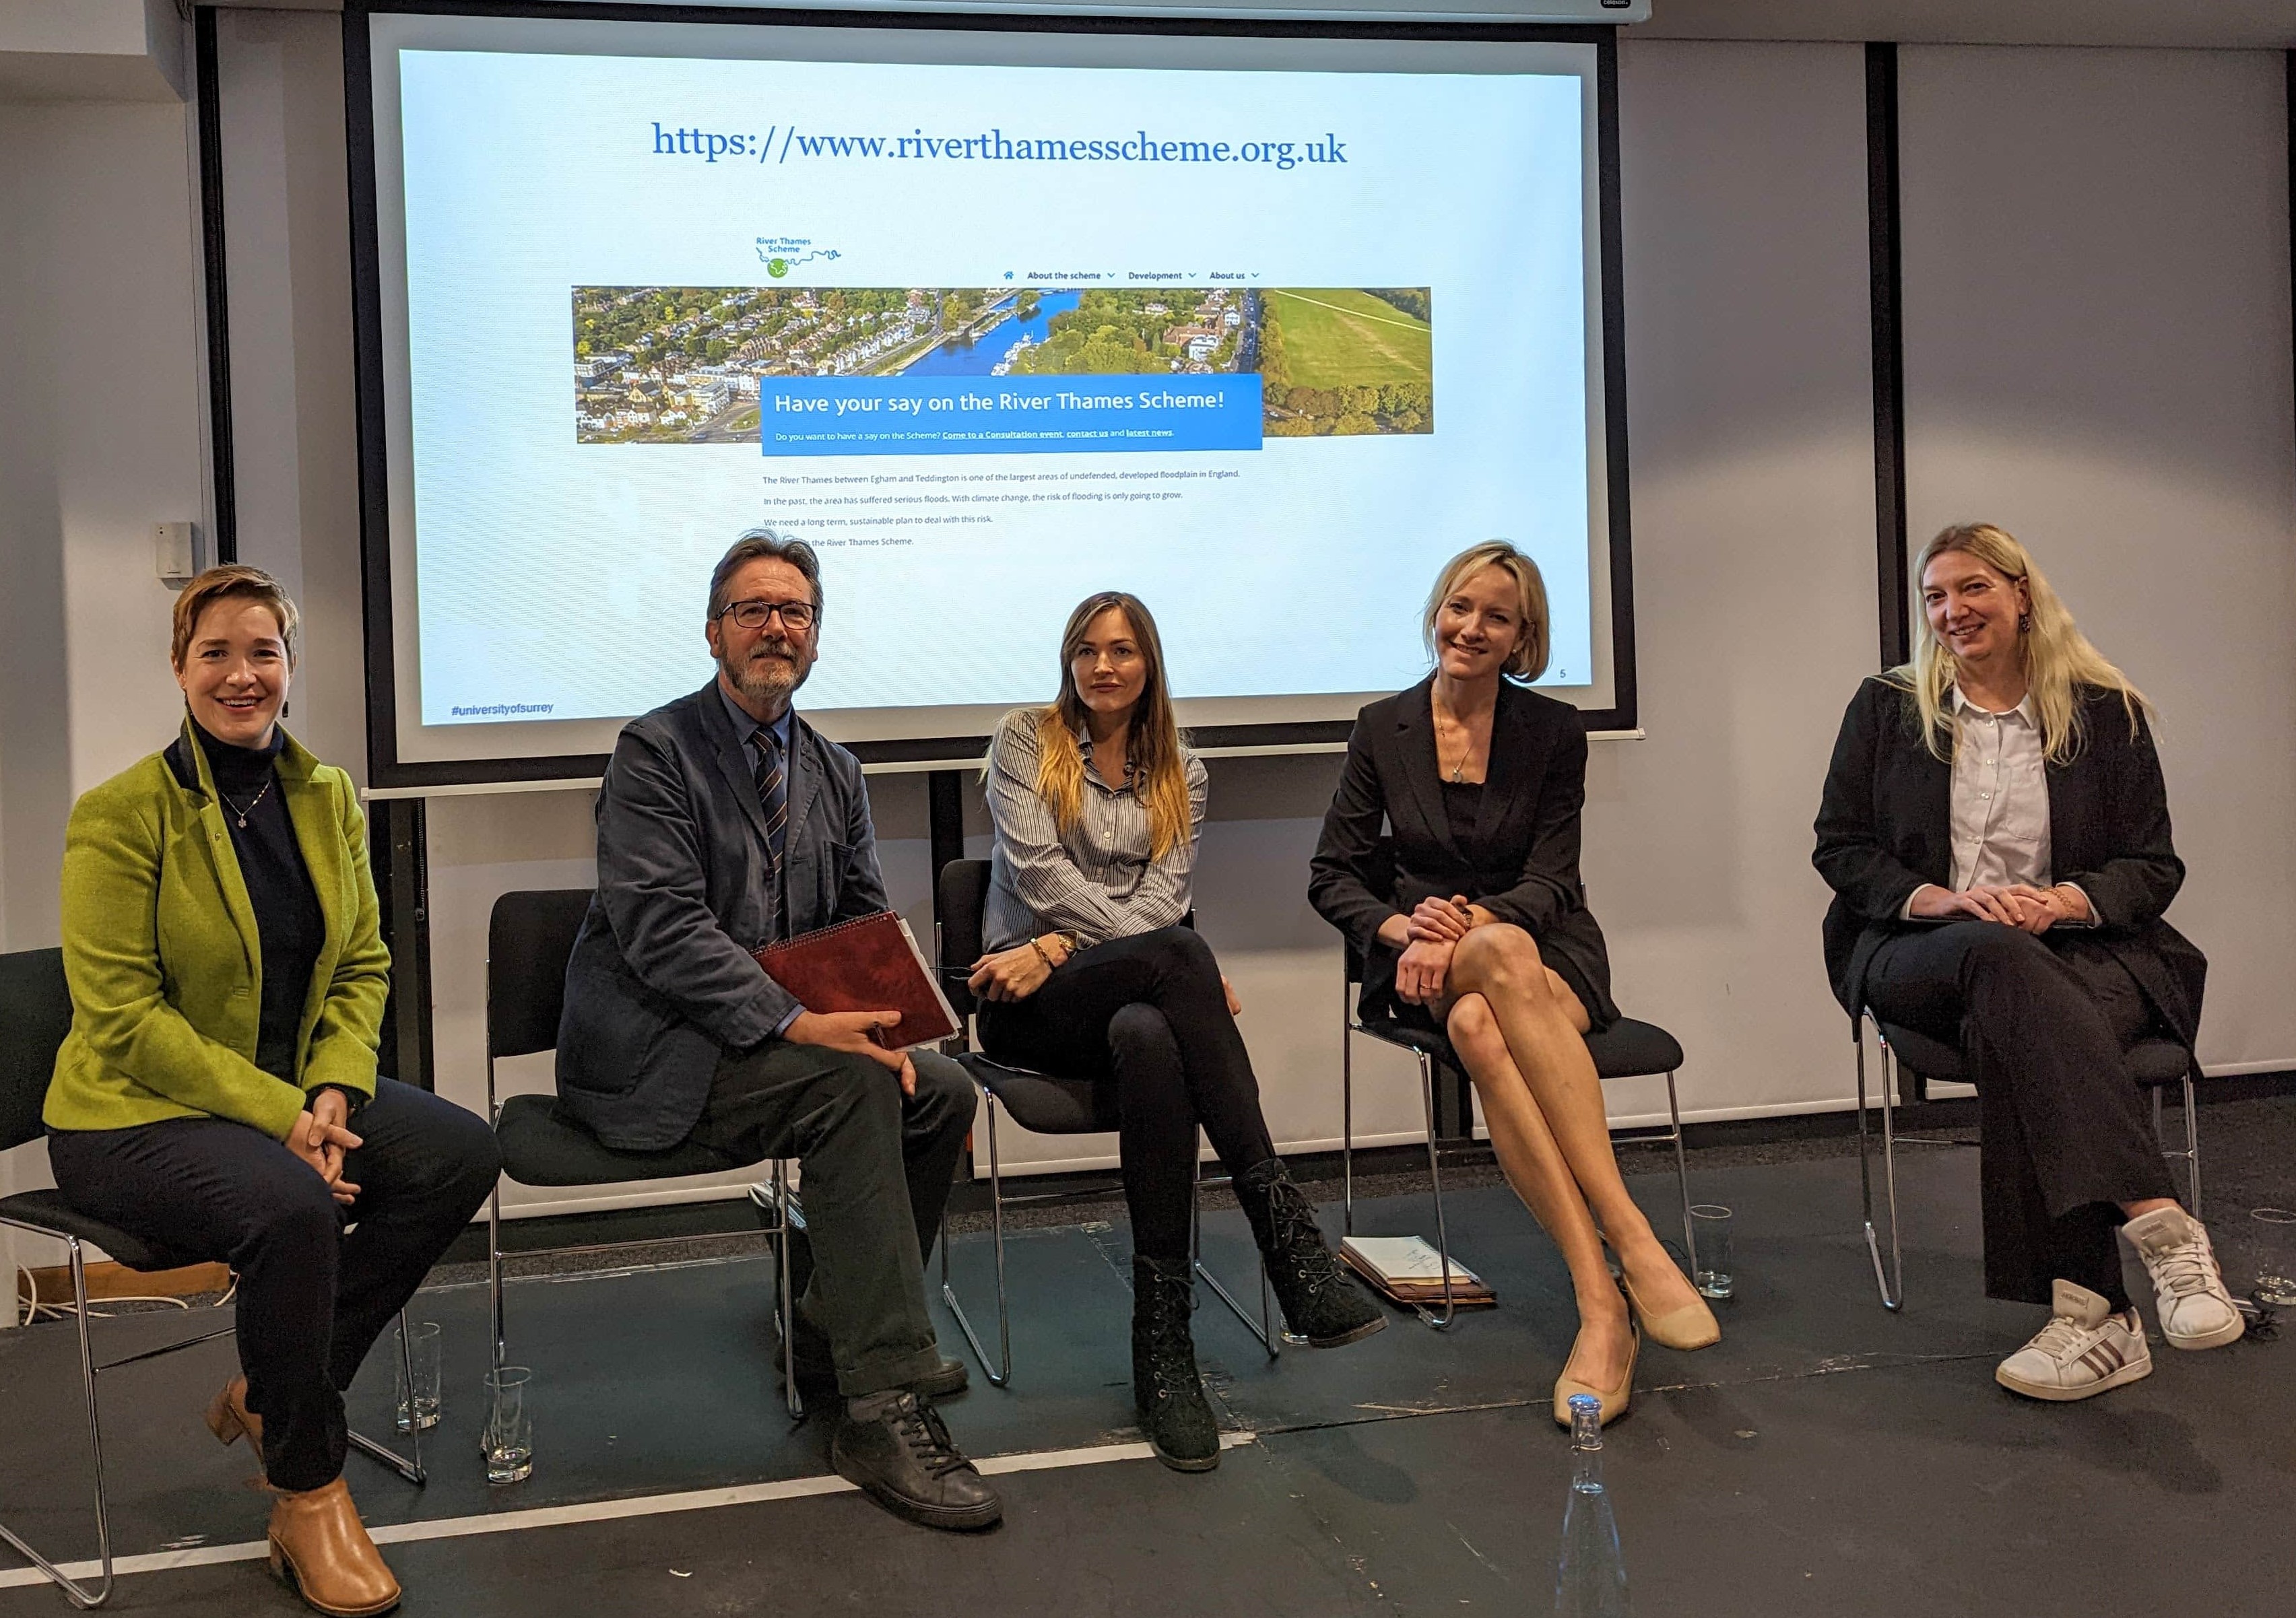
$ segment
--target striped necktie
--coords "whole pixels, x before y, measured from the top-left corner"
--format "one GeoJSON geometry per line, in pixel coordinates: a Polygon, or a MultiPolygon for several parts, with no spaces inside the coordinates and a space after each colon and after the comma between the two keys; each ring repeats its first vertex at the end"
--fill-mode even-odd
{"type": "Polygon", "coordinates": [[[754,775],[764,813],[769,849],[774,870],[779,871],[784,852],[787,813],[787,778],[777,736],[770,727],[758,726],[750,740],[756,753],[754,775]]]}

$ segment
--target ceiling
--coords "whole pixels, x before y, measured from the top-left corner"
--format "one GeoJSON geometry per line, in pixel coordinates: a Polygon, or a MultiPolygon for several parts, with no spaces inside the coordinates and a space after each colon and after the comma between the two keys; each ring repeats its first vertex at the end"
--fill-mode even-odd
{"type": "Polygon", "coordinates": [[[2226,48],[2283,48],[2296,46],[2296,0],[1652,0],[1652,20],[1630,30],[1639,37],[1784,39],[2226,48]]]}
{"type": "MultiPolygon", "coordinates": [[[[2251,48],[2296,47],[2296,0],[1652,0],[1652,20],[1630,30],[1636,36],[1685,38],[1782,39],[2251,48]]],[[[242,0],[252,9],[340,10],[340,0],[242,0]]],[[[1076,0],[1057,9],[1093,11],[1092,0],[1076,0]]],[[[1347,0],[1330,0],[1334,12],[1349,10],[1347,0]]],[[[1380,10],[1379,0],[1363,0],[1362,10],[1380,10]]],[[[1016,2],[1015,10],[1036,9],[1016,2]]]]}

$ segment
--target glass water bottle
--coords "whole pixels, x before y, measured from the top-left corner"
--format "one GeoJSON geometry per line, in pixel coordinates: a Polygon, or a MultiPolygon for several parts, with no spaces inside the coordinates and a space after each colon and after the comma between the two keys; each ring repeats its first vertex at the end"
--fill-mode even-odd
{"type": "Polygon", "coordinates": [[[1617,1529],[1603,1477],[1600,1401],[1590,1394],[1575,1394],[1568,1401],[1573,1418],[1572,1438],[1574,1469],[1563,1520],[1554,1608],[1557,1618],[1630,1618],[1631,1609],[1617,1529]]]}

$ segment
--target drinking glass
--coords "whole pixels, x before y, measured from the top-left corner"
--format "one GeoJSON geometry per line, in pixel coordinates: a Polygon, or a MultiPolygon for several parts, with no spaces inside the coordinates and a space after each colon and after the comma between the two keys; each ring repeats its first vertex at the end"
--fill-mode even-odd
{"type": "Polygon", "coordinates": [[[409,1322],[406,1328],[406,1354],[394,1360],[397,1389],[396,1427],[401,1434],[436,1426],[439,1419],[441,1391],[440,1327],[436,1322],[409,1322]]]}
{"type": "Polygon", "coordinates": [[[2274,1207],[2262,1207],[2251,1210],[2251,1219],[2259,1224],[2260,1250],[2252,1296],[2257,1303],[2275,1308],[2296,1308],[2296,1211],[2274,1207]]]}
{"type": "Polygon", "coordinates": [[[482,1441],[488,1483],[498,1486],[524,1481],[532,1472],[531,1369],[504,1365],[488,1371],[484,1378],[488,1398],[488,1416],[482,1441]]]}
{"type": "Polygon", "coordinates": [[[1725,1299],[1733,1296],[1732,1210],[1717,1205],[1695,1205],[1691,1207],[1693,1243],[1693,1279],[1699,1291],[1708,1298],[1725,1299]]]}

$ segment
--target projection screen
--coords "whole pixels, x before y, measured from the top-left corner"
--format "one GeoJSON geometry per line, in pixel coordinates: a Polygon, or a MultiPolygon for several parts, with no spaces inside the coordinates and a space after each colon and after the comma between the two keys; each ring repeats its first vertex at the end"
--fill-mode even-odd
{"type": "Polygon", "coordinates": [[[373,785],[385,789],[594,776],[621,723],[712,676],[702,632],[710,565],[741,531],[761,525],[811,541],[824,561],[822,658],[798,700],[810,722],[876,764],[973,758],[1004,709],[1054,695],[1062,623],[1094,591],[1130,590],[1157,614],[1181,715],[1201,747],[1284,748],[1341,739],[1357,707],[1426,673],[1421,609],[1439,563],[1477,540],[1509,538],[1538,560],[1551,598],[1554,651],[1541,686],[1581,706],[1595,729],[1634,724],[1608,31],[1343,31],[1339,25],[1257,25],[1249,32],[1079,30],[1046,19],[791,27],[521,8],[353,12],[348,21],[373,785]]]}

